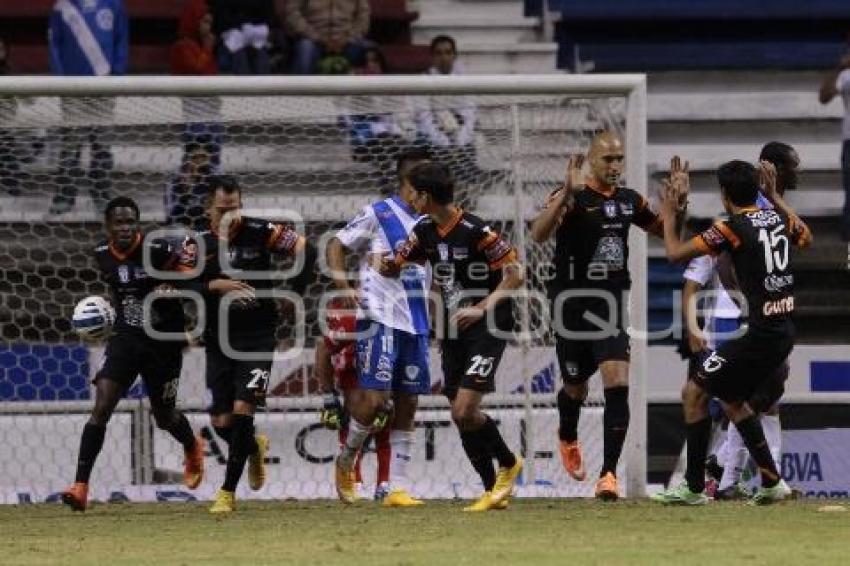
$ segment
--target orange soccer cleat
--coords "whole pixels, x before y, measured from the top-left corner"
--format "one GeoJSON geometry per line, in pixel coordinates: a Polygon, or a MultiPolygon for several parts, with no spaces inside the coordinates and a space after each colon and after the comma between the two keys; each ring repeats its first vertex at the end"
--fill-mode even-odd
{"type": "Polygon", "coordinates": [[[83,482],[75,482],[73,485],[61,494],[61,501],[73,510],[82,512],[86,510],[87,506],[87,500],[88,484],[83,482]]]}
{"type": "Polygon", "coordinates": [[[616,501],[619,497],[618,481],[612,472],[606,472],[597,482],[595,492],[595,497],[600,500],[605,501],[616,501]]]}
{"type": "Polygon", "coordinates": [[[194,448],[190,451],[185,453],[183,481],[185,486],[190,489],[195,489],[202,483],[204,472],[205,440],[199,436],[196,436],[194,448]]]}
{"type": "Polygon", "coordinates": [[[584,468],[580,442],[576,441],[570,442],[561,440],[559,446],[562,463],[565,470],[572,478],[578,481],[583,481],[586,477],[586,472],[584,468]]]}

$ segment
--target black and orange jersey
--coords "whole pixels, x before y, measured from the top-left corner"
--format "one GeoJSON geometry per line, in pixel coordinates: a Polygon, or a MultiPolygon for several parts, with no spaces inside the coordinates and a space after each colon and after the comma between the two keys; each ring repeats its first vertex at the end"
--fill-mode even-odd
{"type": "MultiPolygon", "coordinates": [[[[145,299],[157,286],[170,282],[156,278],[146,271],[143,257],[147,253],[150,267],[159,271],[170,271],[178,268],[179,254],[165,239],[146,239],[139,232],[129,250],[120,251],[109,241],[102,242],[93,249],[97,265],[110,289],[116,313],[114,328],[116,333],[144,333],[145,299]]],[[[172,299],[153,300],[148,311],[150,318],[148,322],[153,329],[162,332],[181,332],[186,328],[181,299],[172,299]]]]}
{"type": "Polygon", "coordinates": [[[715,255],[724,252],[730,252],[738,285],[747,302],[742,307],[742,312],[751,327],[793,333],[791,319],[794,308],[794,275],[791,245],[805,247],[812,238],[806,227],[774,209],[760,209],[753,207],[731,216],[728,220],[720,221],[691,240],[695,246],[708,254],[715,255]]]}
{"type": "MultiPolygon", "coordinates": [[[[251,217],[241,217],[237,225],[230,229],[228,239],[222,239],[212,228],[197,232],[196,238],[204,240],[202,249],[192,240],[186,241],[180,262],[186,267],[193,268],[198,264],[197,253],[204,253],[205,259],[200,277],[206,283],[214,279],[227,278],[243,281],[259,291],[269,291],[275,287],[272,259],[272,254],[293,255],[299,236],[293,229],[278,223],[251,217]]],[[[279,319],[277,301],[270,297],[258,297],[256,301],[247,304],[240,302],[231,303],[227,313],[227,334],[231,342],[243,344],[257,338],[273,338],[279,319]]],[[[207,320],[205,335],[208,343],[216,344],[218,329],[222,321],[220,311],[221,297],[215,293],[205,293],[207,320]]]]}
{"type": "MultiPolygon", "coordinates": [[[[396,261],[399,265],[408,262],[430,262],[432,269],[434,282],[440,289],[444,308],[443,325],[445,330],[448,319],[457,309],[475,304],[496,289],[502,280],[502,267],[517,259],[516,249],[485,222],[473,214],[459,209],[450,221],[440,226],[429,217],[422,218],[414,227],[413,231],[397,253],[396,261]]],[[[512,301],[504,300],[495,307],[495,322],[500,329],[509,330],[513,326],[512,301]]],[[[475,324],[486,324],[486,319],[475,324]]]]}
{"type": "Polygon", "coordinates": [[[616,187],[606,192],[594,187],[589,180],[587,185],[576,193],[572,207],[564,213],[556,230],[556,244],[553,260],[556,272],[549,287],[553,297],[562,290],[584,288],[602,289],[616,291],[628,289],[631,283],[628,267],[629,248],[628,243],[629,228],[634,224],[650,233],[662,236],[662,219],[649,208],[647,200],[634,190],[622,187],[616,187]]]}

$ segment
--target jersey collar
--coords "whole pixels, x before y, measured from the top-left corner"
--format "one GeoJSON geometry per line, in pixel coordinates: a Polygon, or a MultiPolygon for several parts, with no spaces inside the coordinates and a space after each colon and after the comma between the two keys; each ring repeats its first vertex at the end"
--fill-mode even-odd
{"type": "Polygon", "coordinates": [[[142,239],[141,233],[137,232],[133,242],[129,248],[124,252],[121,251],[113,245],[111,239],[108,243],[109,250],[113,257],[119,261],[123,261],[134,253],[140,244],[142,239]]]}
{"type": "Polygon", "coordinates": [[[617,191],[618,187],[614,186],[613,187],[602,184],[593,176],[587,176],[585,179],[585,185],[590,189],[606,198],[612,198],[617,191]]]}
{"type": "Polygon", "coordinates": [[[447,222],[441,225],[437,224],[437,230],[440,237],[443,238],[447,236],[457,225],[460,221],[463,216],[464,211],[461,207],[456,207],[456,212],[447,222]]]}

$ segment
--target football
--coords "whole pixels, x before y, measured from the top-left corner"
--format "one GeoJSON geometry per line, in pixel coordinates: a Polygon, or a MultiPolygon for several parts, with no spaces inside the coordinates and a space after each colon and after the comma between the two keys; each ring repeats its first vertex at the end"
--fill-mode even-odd
{"type": "Polygon", "coordinates": [[[108,336],[115,320],[115,311],[109,302],[101,296],[89,296],[77,303],[73,313],[72,324],[75,331],[82,339],[89,341],[100,341],[108,336]]]}

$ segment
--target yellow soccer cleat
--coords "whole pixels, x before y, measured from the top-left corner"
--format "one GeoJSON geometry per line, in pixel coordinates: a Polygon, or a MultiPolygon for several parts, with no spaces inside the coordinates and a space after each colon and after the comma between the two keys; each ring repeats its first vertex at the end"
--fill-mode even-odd
{"type": "Polygon", "coordinates": [[[387,507],[411,507],[424,505],[424,501],[414,498],[406,491],[402,489],[394,489],[382,500],[382,506],[387,507]]]}
{"type": "Polygon", "coordinates": [[[223,515],[231,513],[235,510],[235,496],[234,492],[231,492],[221,489],[217,493],[213,504],[208,511],[212,514],[223,515]]]}
{"type": "Polygon", "coordinates": [[[524,459],[516,455],[516,462],[512,467],[508,468],[500,467],[498,471],[495,484],[491,496],[494,502],[498,502],[507,501],[511,494],[518,478],[523,468],[524,459]]]}
{"type": "Polygon", "coordinates": [[[266,474],[265,457],[269,449],[269,440],[267,436],[259,433],[255,438],[258,448],[256,452],[249,457],[249,467],[248,471],[249,477],[249,486],[254,491],[260,490],[264,485],[266,478],[266,474]]]}
{"type": "Polygon", "coordinates": [[[357,500],[356,485],[356,480],[354,470],[347,470],[340,465],[339,457],[335,464],[335,482],[337,494],[340,500],[346,504],[352,504],[357,500]]]}
{"type": "MultiPolygon", "coordinates": [[[[463,508],[463,512],[482,512],[497,508],[496,507],[497,503],[492,500],[492,492],[488,491],[485,491],[480,498],[470,505],[463,508]]],[[[508,502],[505,501],[505,507],[508,502]]]]}

